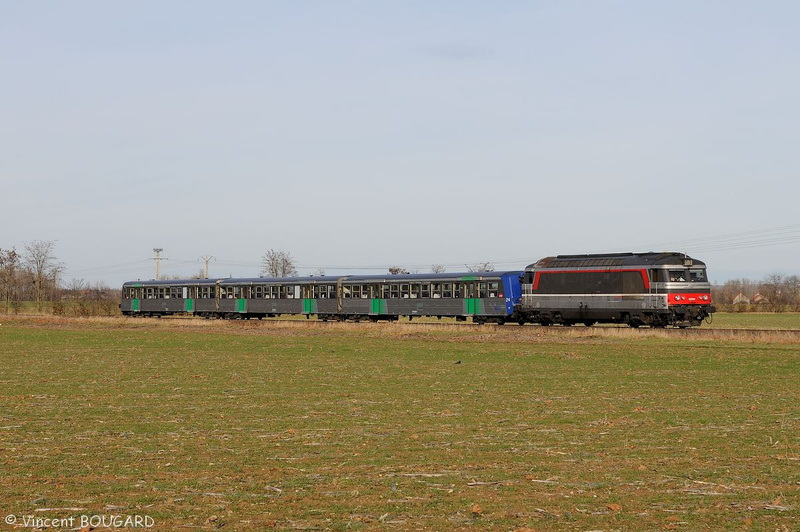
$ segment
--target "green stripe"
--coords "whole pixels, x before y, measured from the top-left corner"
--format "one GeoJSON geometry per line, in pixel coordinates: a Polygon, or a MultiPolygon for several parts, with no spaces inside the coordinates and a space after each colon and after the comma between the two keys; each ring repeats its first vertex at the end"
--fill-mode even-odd
{"type": "Polygon", "coordinates": [[[140,299],[132,299],[132,302],[131,309],[136,312],[140,311],[140,303],[141,303],[140,299]]]}
{"type": "Polygon", "coordinates": [[[240,313],[245,313],[246,311],[246,304],[247,300],[245,299],[237,299],[236,302],[236,311],[240,313]]]}
{"type": "Polygon", "coordinates": [[[386,299],[371,299],[371,314],[376,315],[384,315],[388,314],[388,307],[386,299]]]}
{"type": "Polygon", "coordinates": [[[303,299],[303,314],[317,314],[317,303],[316,299],[303,299]]]}
{"type": "Polygon", "coordinates": [[[475,299],[471,298],[464,298],[464,306],[463,315],[473,315],[475,312],[475,299]]]}
{"type": "Polygon", "coordinates": [[[194,312],[194,299],[186,299],[185,302],[185,306],[184,311],[187,312],[194,312]]]}
{"type": "Polygon", "coordinates": [[[465,298],[464,301],[464,306],[463,315],[485,315],[485,303],[483,299],[475,298],[465,298]]]}

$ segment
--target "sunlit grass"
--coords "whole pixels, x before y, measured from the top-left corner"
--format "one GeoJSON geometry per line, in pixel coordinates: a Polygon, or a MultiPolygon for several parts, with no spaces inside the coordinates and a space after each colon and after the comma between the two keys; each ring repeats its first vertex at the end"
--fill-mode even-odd
{"type": "Polygon", "coordinates": [[[151,515],[163,531],[184,526],[231,529],[296,528],[347,529],[357,528],[442,529],[469,527],[507,530],[528,527],[538,530],[786,529],[798,528],[800,477],[800,394],[796,386],[800,357],[796,343],[775,345],[631,336],[578,336],[568,329],[480,327],[463,329],[411,328],[387,324],[342,326],[149,320],[22,320],[0,325],[0,416],[0,477],[6,514],[31,514],[41,508],[86,508],[80,511],[53,511],[52,515],[115,513],[151,515]]]}

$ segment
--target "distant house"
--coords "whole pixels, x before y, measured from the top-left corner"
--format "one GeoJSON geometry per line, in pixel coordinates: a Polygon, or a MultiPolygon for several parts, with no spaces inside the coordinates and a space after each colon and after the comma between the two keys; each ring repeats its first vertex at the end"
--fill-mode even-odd
{"type": "Polygon", "coordinates": [[[753,296],[752,301],[755,304],[765,304],[769,303],[769,300],[765,297],[760,294],[761,293],[757,293],[753,296]]]}
{"type": "Polygon", "coordinates": [[[733,304],[750,304],[750,299],[741,292],[733,299],[733,304]]]}

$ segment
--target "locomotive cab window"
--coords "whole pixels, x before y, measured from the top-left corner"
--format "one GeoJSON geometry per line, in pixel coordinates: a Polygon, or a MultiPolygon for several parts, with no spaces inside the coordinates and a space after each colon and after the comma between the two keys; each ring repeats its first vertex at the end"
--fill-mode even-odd
{"type": "Polygon", "coordinates": [[[698,269],[694,268],[689,270],[689,280],[692,282],[707,282],[706,269],[698,269]]]}
{"type": "Polygon", "coordinates": [[[687,279],[686,273],[684,269],[678,270],[674,270],[670,269],[669,272],[669,278],[670,282],[685,282],[687,279]]]}

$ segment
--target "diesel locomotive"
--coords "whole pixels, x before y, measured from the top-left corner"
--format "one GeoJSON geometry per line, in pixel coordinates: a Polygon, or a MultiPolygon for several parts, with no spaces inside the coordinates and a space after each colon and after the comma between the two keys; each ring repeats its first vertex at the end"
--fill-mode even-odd
{"type": "Polygon", "coordinates": [[[683,327],[699,325],[714,312],[705,264],[684,254],[676,253],[627,253],[594,255],[564,255],[544,258],[520,271],[424,274],[324,276],[275,278],[243,278],[131,281],[123,284],[120,310],[127,316],[161,316],[179,314],[228,319],[259,319],[284,315],[303,315],[323,320],[392,321],[404,317],[452,317],[459,321],[470,319],[475,323],[562,325],[609,323],[625,324],[630,326],[683,327]]]}
{"type": "Polygon", "coordinates": [[[522,321],[543,324],[570,324],[621,323],[634,327],[645,325],[660,327],[670,326],[685,327],[699,325],[714,312],[705,263],[681,253],[628,253],[624,254],[566,255],[544,258],[526,268],[522,278],[522,299],[517,311],[522,321]]]}

